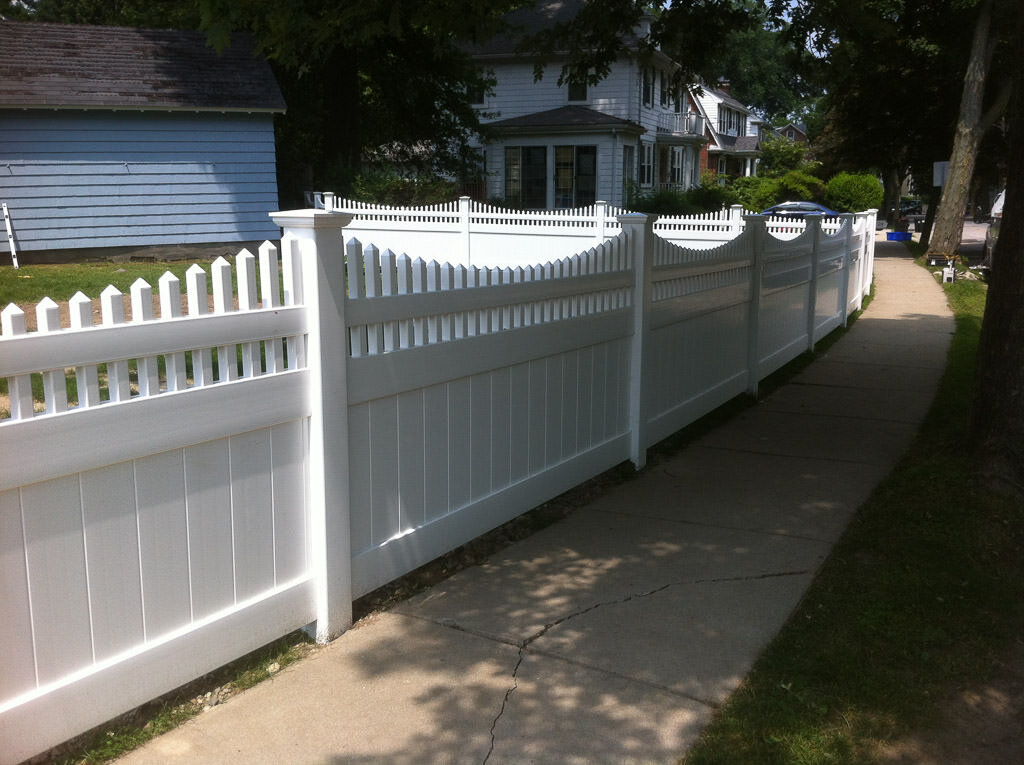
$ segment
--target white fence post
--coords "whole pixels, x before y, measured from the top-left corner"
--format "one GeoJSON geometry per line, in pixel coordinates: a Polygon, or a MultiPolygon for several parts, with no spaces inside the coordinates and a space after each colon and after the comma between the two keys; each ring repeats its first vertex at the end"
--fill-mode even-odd
{"type": "Polygon", "coordinates": [[[602,244],[606,238],[607,225],[608,203],[605,201],[597,201],[595,204],[595,244],[598,245],[602,244]]]}
{"type": "Polygon", "coordinates": [[[462,252],[462,261],[467,267],[472,265],[471,256],[470,208],[471,200],[470,196],[461,196],[458,201],[459,206],[460,229],[462,252]]]}
{"type": "Polygon", "coordinates": [[[811,266],[808,301],[807,331],[808,335],[807,349],[812,352],[815,346],[816,318],[819,272],[819,255],[821,243],[822,231],[821,227],[822,215],[812,215],[805,218],[812,237],[811,266]]]}
{"type": "Polygon", "coordinates": [[[308,311],[308,349],[307,364],[310,375],[310,416],[308,462],[312,565],[316,588],[316,608],[315,639],[321,643],[331,640],[352,625],[352,611],[348,431],[347,352],[344,310],[345,282],[343,229],[353,217],[315,209],[270,213],[274,222],[283,229],[282,250],[292,249],[300,261],[303,299],[308,311]]]}
{"type": "Polygon", "coordinates": [[[748,304],[749,309],[747,331],[748,352],[747,359],[748,376],[747,391],[752,396],[757,396],[760,376],[760,311],[763,275],[765,239],[768,235],[764,216],[758,215],[746,215],[743,219],[751,237],[752,254],[750,264],[750,292],[748,304]]]}
{"type": "Polygon", "coordinates": [[[854,215],[850,213],[846,213],[839,216],[845,231],[844,237],[842,278],[840,288],[842,326],[847,327],[849,314],[849,291],[850,271],[852,263],[852,255],[851,251],[854,215]]]}
{"type": "Polygon", "coordinates": [[[744,207],[738,204],[730,206],[728,216],[731,223],[730,232],[731,238],[735,238],[743,232],[745,223],[744,207]]]}
{"type": "Polygon", "coordinates": [[[633,321],[630,365],[628,410],[630,433],[630,458],[637,470],[642,469],[646,463],[646,434],[647,414],[645,406],[645,355],[649,346],[653,256],[653,227],[658,216],[635,213],[616,216],[628,238],[634,276],[633,295],[633,321]]]}

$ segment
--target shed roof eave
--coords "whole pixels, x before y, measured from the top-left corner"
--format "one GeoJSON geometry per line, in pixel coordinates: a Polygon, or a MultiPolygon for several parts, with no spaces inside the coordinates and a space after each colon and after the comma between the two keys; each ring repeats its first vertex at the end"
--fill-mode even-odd
{"type": "Polygon", "coordinates": [[[93,111],[116,112],[146,112],[211,113],[278,114],[286,113],[286,108],[232,107],[219,107],[156,105],[122,105],[72,104],[0,104],[0,110],[13,111],[93,111]]]}

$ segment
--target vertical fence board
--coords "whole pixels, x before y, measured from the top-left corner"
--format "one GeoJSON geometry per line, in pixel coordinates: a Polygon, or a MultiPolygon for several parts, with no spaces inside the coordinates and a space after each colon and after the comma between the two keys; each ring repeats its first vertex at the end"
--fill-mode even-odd
{"type": "Polygon", "coordinates": [[[424,423],[427,445],[425,456],[425,520],[432,521],[447,514],[450,507],[449,478],[450,464],[450,450],[448,386],[443,384],[429,387],[424,392],[424,423]]]}
{"type": "Polygon", "coordinates": [[[608,347],[606,343],[593,348],[592,357],[591,392],[591,406],[590,417],[592,442],[596,444],[606,440],[609,436],[607,421],[607,385],[608,347]]]}
{"type": "Polygon", "coordinates": [[[274,587],[272,482],[271,477],[271,445],[269,428],[233,436],[230,438],[233,536],[234,541],[236,595],[237,601],[246,600],[274,587]]]}
{"type": "Polygon", "coordinates": [[[66,674],[91,664],[93,657],[79,483],[77,476],[69,476],[21,488],[25,532],[38,678],[40,685],[59,680],[66,674]]]}
{"type": "Polygon", "coordinates": [[[508,486],[511,481],[511,456],[514,446],[511,440],[511,383],[510,368],[506,367],[491,372],[491,409],[490,413],[492,450],[491,477],[491,492],[497,491],[508,486]]]}
{"type": "Polygon", "coordinates": [[[8,699],[33,689],[36,684],[35,665],[32,633],[28,575],[25,555],[20,490],[0,491],[0,580],[3,584],[3,596],[0,600],[0,643],[4,652],[4,668],[0,675],[0,699],[8,699]]]}
{"type": "Polygon", "coordinates": [[[184,450],[185,483],[188,500],[187,515],[190,579],[192,583],[192,610],[194,619],[201,619],[219,610],[229,607],[235,602],[234,571],[231,549],[232,536],[230,466],[228,442],[226,438],[189,447],[184,450]]]}
{"type": "Polygon", "coordinates": [[[563,359],[560,355],[545,359],[546,370],[545,411],[546,431],[544,448],[545,458],[544,467],[550,467],[562,460],[562,432],[564,425],[564,411],[563,384],[564,380],[563,359]]]}
{"type": "Polygon", "coordinates": [[[470,451],[468,464],[470,476],[470,498],[474,500],[488,495],[491,489],[492,441],[491,412],[491,382],[489,373],[474,376],[471,380],[470,407],[470,451]]]}
{"type": "Polygon", "coordinates": [[[141,580],[140,575],[134,476],[131,463],[126,462],[81,474],[81,492],[96,661],[101,661],[142,642],[145,638],[144,631],[141,580]]]}
{"type": "Polygon", "coordinates": [[[191,618],[183,457],[181,451],[172,451],[136,460],[135,470],[139,512],[139,537],[147,640],[190,623],[191,618]]]}
{"type": "Polygon", "coordinates": [[[370,401],[370,444],[371,520],[372,540],[373,544],[380,544],[394,537],[401,531],[398,482],[398,414],[396,401],[394,397],[370,401]]]}
{"type": "Polygon", "coordinates": [[[528,366],[529,372],[529,387],[528,408],[529,434],[528,441],[529,471],[531,475],[541,472],[546,465],[546,454],[545,450],[547,422],[546,418],[547,408],[547,366],[544,358],[529,362],[528,366]]]}
{"type": "Polygon", "coordinates": [[[371,463],[370,458],[371,428],[369,403],[349,407],[349,431],[350,491],[351,519],[350,523],[351,547],[353,555],[372,547],[371,500],[371,463]]]}
{"type": "Polygon", "coordinates": [[[418,528],[425,522],[424,491],[426,452],[429,447],[425,439],[425,427],[424,398],[421,389],[400,394],[397,401],[398,411],[398,482],[400,509],[399,527],[403,530],[418,528]]]}
{"type": "Polygon", "coordinates": [[[471,417],[472,383],[467,377],[449,383],[449,402],[448,447],[450,456],[449,485],[450,510],[455,510],[468,504],[471,496],[470,472],[471,458],[471,417]]]}
{"type": "Polygon", "coordinates": [[[563,355],[563,375],[562,408],[563,413],[562,428],[561,451],[563,459],[573,456],[578,453],[579,398],[579,354],[577,350],[563,355]]]}
{"type": "Polygon", "coordinates": [[[509,433],[510,453],[509,458],[510,482],[515,482],[528,477],[530,468],[530,450],[529,419],[530,403],[529,399],[530,389],[530,364],[517,364],[510,369],[509,388],[509,433]]]}
{"type": "Polygon", "coordinates": [[[280,585],[301,576],[308,568],[307,499],[305,493],[305,427],[303,422],[297,421],[274,427],[272,431],[272,448],[274,468],[273,487],[274,559],[276,584],[280,585]]]}
{"type": "Polygon", "coordinates": [[[595,444],[593,437],[592,410],[594,375],[593,359],[594,355],[594,347],[590,346],[580,350],[578,354],[578,371],[577,422],[577,444],[581,450],[589,448],[595,444]]]}

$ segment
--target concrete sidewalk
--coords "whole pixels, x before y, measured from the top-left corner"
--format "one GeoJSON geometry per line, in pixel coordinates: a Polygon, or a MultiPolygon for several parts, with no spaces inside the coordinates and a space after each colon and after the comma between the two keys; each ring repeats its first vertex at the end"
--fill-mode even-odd
{"type": "Polygon", "coordinates": [[[596,763],[672,763],[686,751],[790,615],[852,515],[910,442],[935,392],[954,327],[941,287],[910,259],[903,244],[878,242],[876,260],[876,298],[850,331],[818,360],[766,400],[550,527],[383,614],[368,619],[322,650],[122,759],[126,763],[596,763]]]}

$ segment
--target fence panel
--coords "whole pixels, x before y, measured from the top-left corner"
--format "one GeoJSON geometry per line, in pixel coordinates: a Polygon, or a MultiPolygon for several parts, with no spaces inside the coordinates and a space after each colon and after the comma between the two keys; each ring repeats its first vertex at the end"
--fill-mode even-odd
{"type": "Polygon", "coordinates": [[[353,594],[362,594],[474,537],[590,476],[625,459],[627,426],[620,400],[625,387],[632,267],[621,238],[574,257],[531,270],[461,268],[400,258],[349,242],[347,316],[350,324],[349,424],[352,443],[366,446],[351,451],[353,594]],[[448,277],[432,280],[396,275],[449,271],[448,277]],[[417,290],[413,284],[452,284],[451,289],[417,290]],[[416,333],[414,326],[435,328],[416,333]]]}
{"type": "MultiPolygon", "coordinates": [[[[0,673],[0,740],[4,740],[3,762],[16,762],[170,690],[314,619],[314,590],[309,570],[309,524],[306,501],[307,373],[293,356],[275,360],[275,346],[305,333],[305,310],[265,295],[266,309],[255,306],[253,256],[243,252],[236,260],[239,295],[231,295],[231,264],[222,259],[214,263],[214,313],[206,313],[205,274],[190,272],[189,315],[184,317],[174,277],[160,279],[161,317],[154,320],[154,297],[148,284],[136,281],[130,296],[131,319],[125,320],[125,297],[110,287],[102,295],[103,325],[93,326],[86,296],[70,301],[71,327],[54,324],[55,302],[43,300],[38,311],[40,331],[26,333],[20,309],[8,306],[0,339],[0,375],[17,381],[39,379],[40,412],[14,406],[0,428],[0,569],[7,593],[0,603],[1,644],[13,670],[0,673]]],[[[264,250],[268,290],[278,284],[277,254],[264,250]]]]}
{"type": "Polygon", "coordinates": [[[748,234],[713,250],[687,250],[659,238],[655,255],[650,347],[644,354],[648,360],[647,413],[649,426],[648,443],[653,444],[745,390],[748,383],[747,353],[752,253],[748,234]]]}

